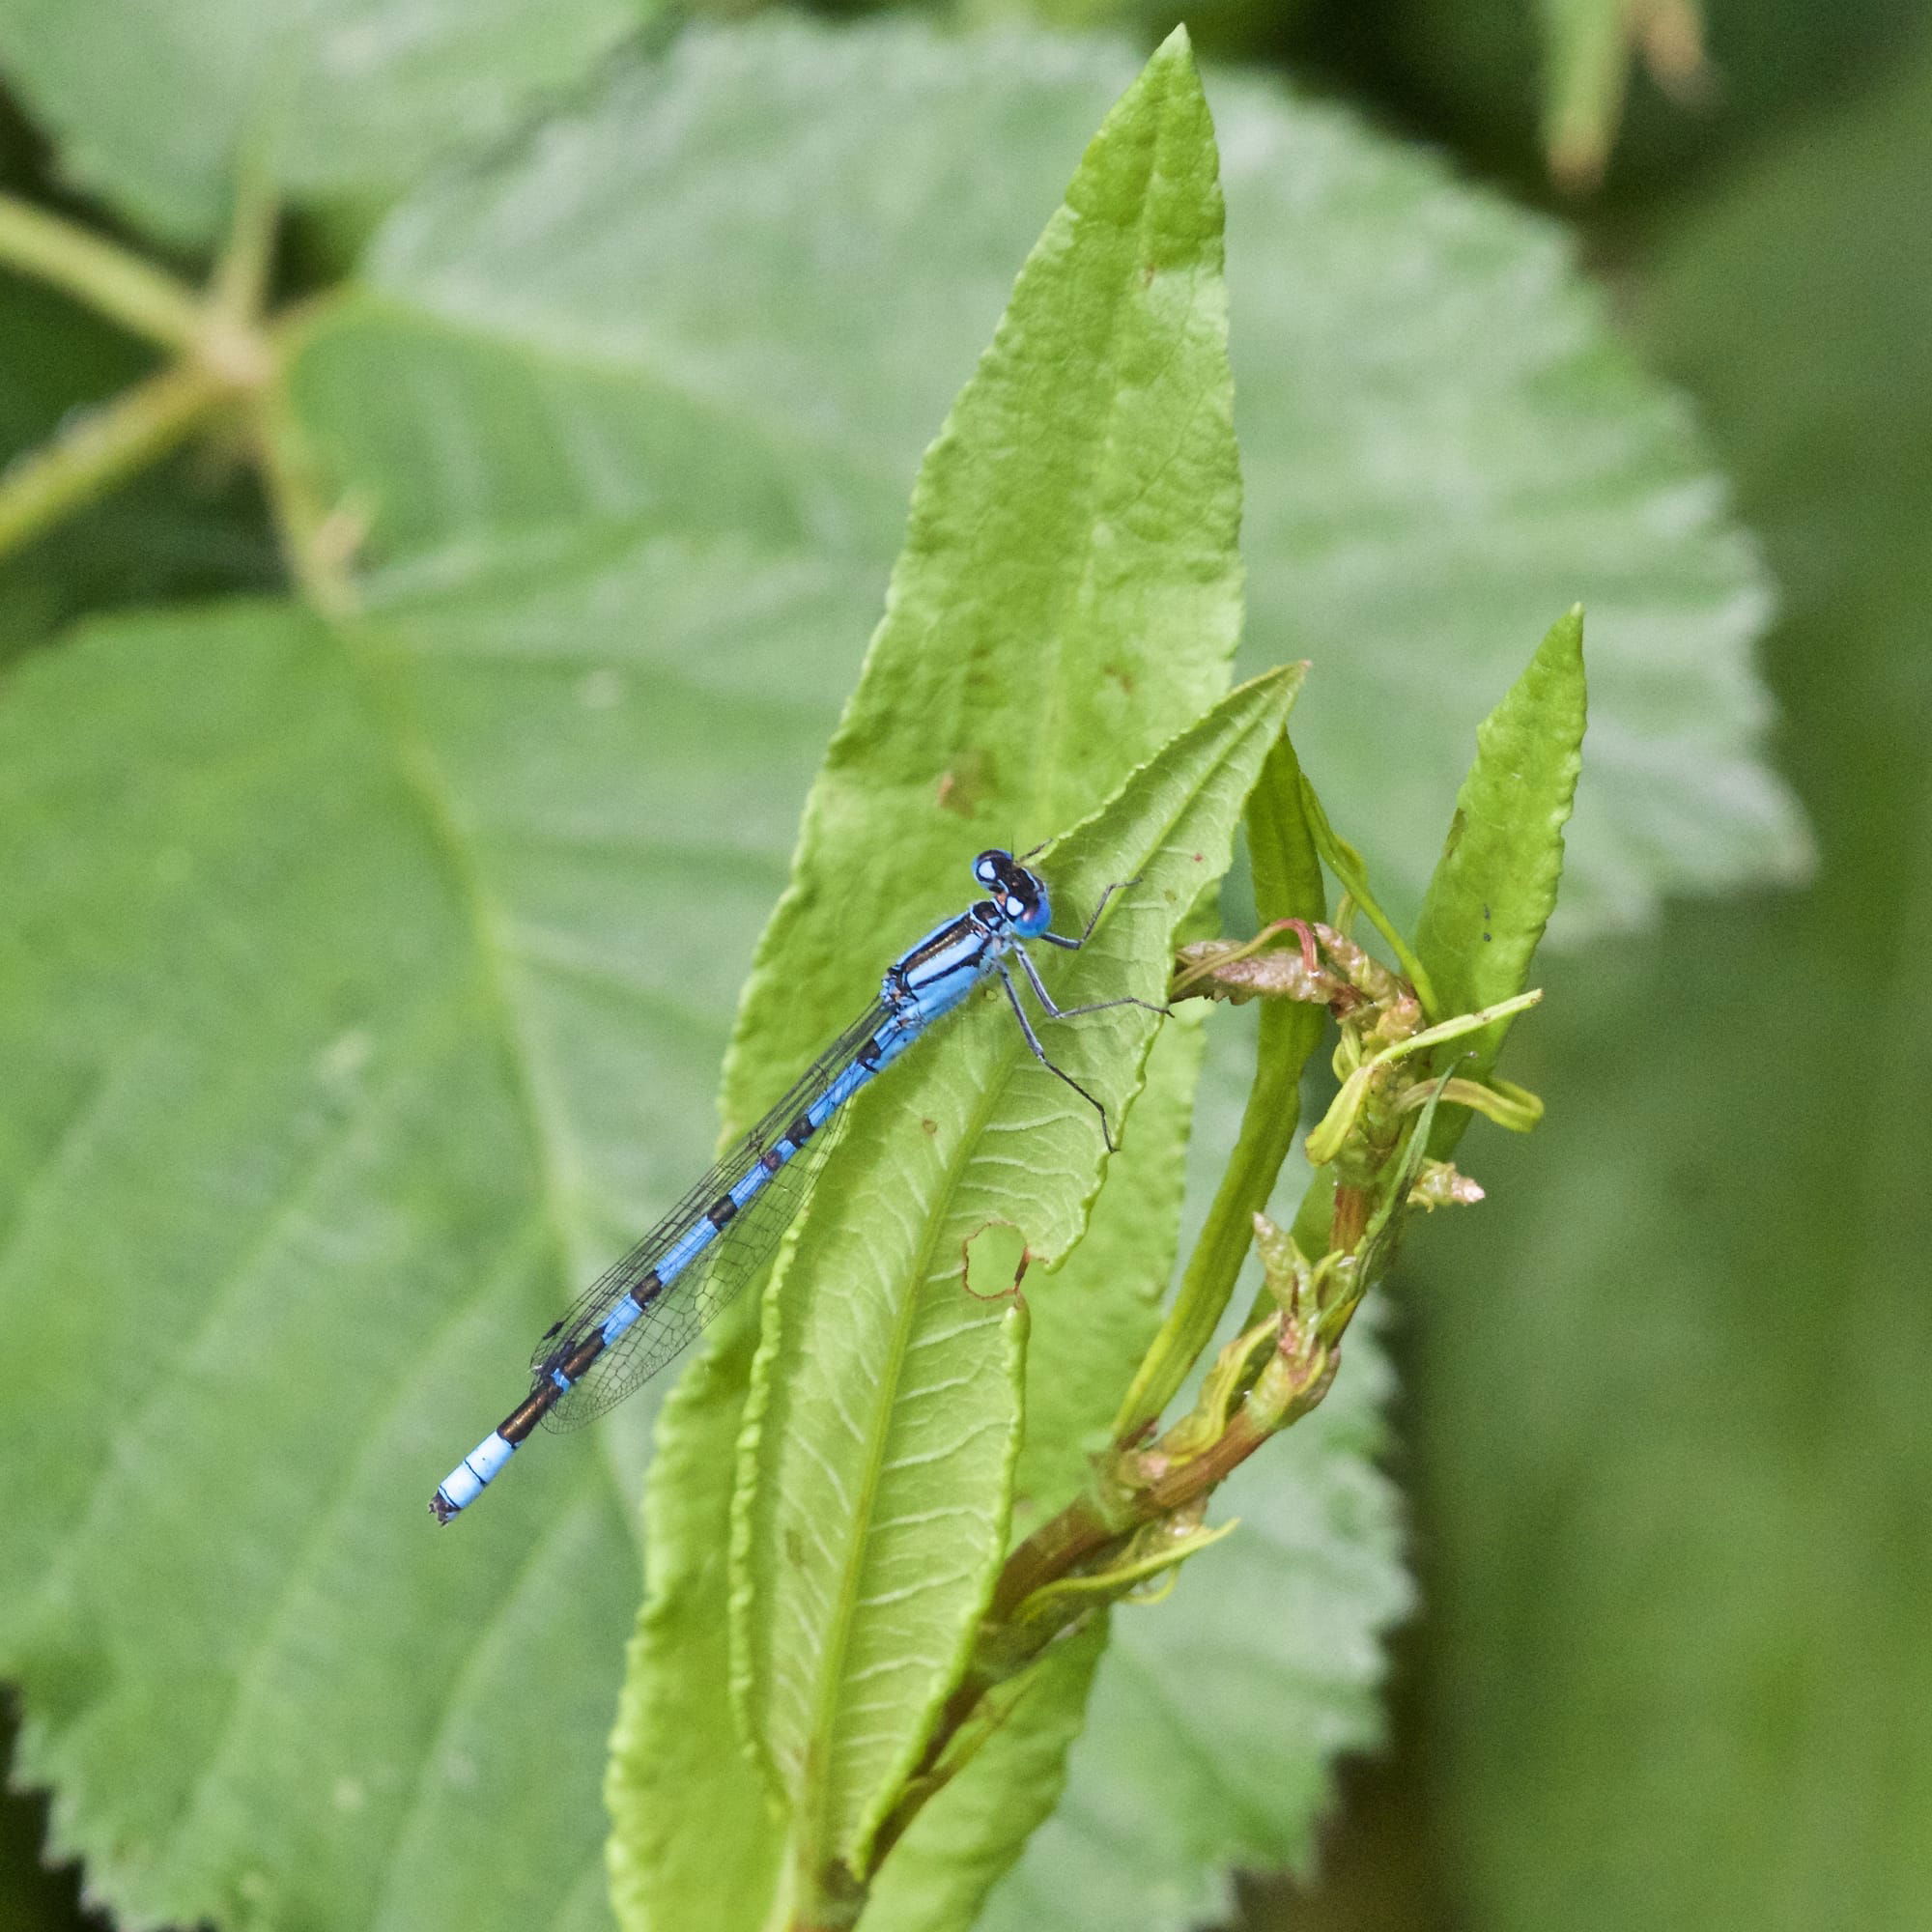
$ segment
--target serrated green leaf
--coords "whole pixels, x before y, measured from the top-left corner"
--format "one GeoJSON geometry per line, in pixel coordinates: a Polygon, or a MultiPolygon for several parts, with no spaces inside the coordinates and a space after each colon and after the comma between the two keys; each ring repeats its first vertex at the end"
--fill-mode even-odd
{"type": "MultiPolygon", "coordinates": [[[[1097,1121],[1029,1052],[1003,1002],[988,997],[949,1026],[948,1054],[916,1061],[862,1097],[789,1264],[772,1285],[740,1475],[733,1604],[748,1721],[794,1807],[794,1843],[807,1872],[834,1861],[862,1873],[871,1838],[964,1662],[1007,1540],[1005,1494],[1018,1427],[1014,1310],[964,1293],[962,1242],[991,1220],[1010,1221],[1049,1269],[1079,1236],[1102,1152],[1097,1121]]],[[[1120,997],[1159,998],[1179,921],[1228,865],[1235,823],[1297,683],[1286,672],[1242,687],[1132,778],[1122,794],[1042,860],[1052,882],[1092,902],[1114,877],[1129,877],[1092,942],[1048,980],[1063,1006],[1120,997]]],[[[1055,1033],[1059,1058],[1118,1120],[1133,1095],[1155,1018],[1131,1007],[1055,1033]]]]}
{"type": "MultiPolygon", "coordinates": [[[[1512,998],[1527,987],[1532,959],[1555,906],[1564,859],[1564,836],[1577,784],[1586,717],[1582,610],[1577,607],[1549,628],[1524,672],[1478,730],[1476,758],[1459,792],[1449,833],[1416,924],[1414,946],[1435,994],[1435,1017],[1440,1022],[1512,998]]],[[[1481,1080],[1493,1066],[1510,1023],[1498,1019],[1459,1046],[1458,1071],[1481,1080]]],[[[1468,1114],[1458,1108],[1439,1125],[1435,1143],[1439,1151],[1468,1114]]]]}
{"type": "MultiPolygon", "coordinates": [[[[614,72],[603,93],[526,150],[414,196],[380,236],[367,268],[373,296],[320,324],[291,380],[327,475],[375,514],[372,557],[448,568],[524,531],[651,518],[891,559],[918,454],[1000,312],[1009,275],[1088,132],[1134,69],[1122,49],[1027,37],[963,43],[904,20],[836,30],[772,20],[745,32],[687,34],[661,66],[614,72]]],[[[1803,872],[1807,849],[1785,789],[1754,760],[1768,711],[1747,659],[1770,597],[1679,405],[1620,346],[1553,227],[1451,180],[1439,165],[1263,82],[1214,78],[1238,249],[1232,267],[1252,664],[1317,658],[1322,690],[1297,724],[1298,747],[1405,925],[1417,903],[1472,728],[1519,666],[1511,645],[1579,598],[1591,609],[1599,753],[1580,795],[1561,925],[1634,924],[1670,889],[1803,872]]]]}
{"type": "MultiPolygon", "coordinates": [[[[810,805],[794,884],[770,930],[748,997],[727,1086],[731,1117],[748,1117],[821,1044],[827,1016],[858,1005],[880,970],[874,932],[914,932],[958,899],[947,881],[975,844],[1052,829],[1094,805],[1171,730],[1222,690],[1238,617],[1237,477],[1229,414],[1218,195],[1209,124],[1182,46],[1177,43],[1112,114],[1014,291],[1008,318],[927,460],[880,633],[810,805]]],[[[864,1333],[798,1343],[774,1324],[771,1344],[841,1365],[865,1387],[838,1393],[830,1415],[760,1422],[766,1452],[842,1454],[847,1419],[892,1394],[892,1377],[864,1333]]],[[[928,1161],[950,1134],[962,1072],[969,1090],[987,1079],[956,1034],[991,1020],[997,1056],[1016,1041],[1005,1009],[953,1022],[940,1101],[923,1102],[918,1062],[894,1078],[895,1113],[933,1122],[910,1152],[928,1161]]],[[[891,1614],[867,1620],[901,1649],[900,1666],[942,1688],[984,1581],[927,1605],[952,1622],[943,1642],[891,1614]]],[[[955,1568],[975,1513],[986,1510],[986,1472],[922,1462],[913,1470],[952,1478],[962,1503],[910,1529],[955,1568]]],[[[957,1253],[970,1219],[935,1251],[940,1281],[917,1298],[869,1252],[860,1275],[879,1282],[916,1322],[923,1300],[945,1327],[958,1327],[957,1253]]],[[[890,1782],[881,1768],[918,1747],[918,1690],[865,1738],[874,1809],[890,1782]]],[[[793,1552],[838,1539],[850,1510],[817,1503],[770,1532],[785,1544],[781,1581],[801,1581],[793,1552]]],[[[812,1227],[830,1226],[859,1186],[863,1107],[822,1185],[812,1227]]],[[[1179,1092],[1137,1135],[1139,1160],[1177,1151],[1186,1123],[1179,1092]]],[[[1102,1259],[1149,1236],[1145,1202],[1103,1215],[1102,1259]]],[[[1056,868],[1054,884],[1070,922],[1113,882],[1056,868]]],[[[1145,1255],[1092,1299],[1140,1298],[1167,1263],[1145,1255]]],[[[879,1225],[877,1198],[923,1199],[929,1176],[880,1196],[861,1188],[854,1208],[862,1246],[879,1225]]],[[[668,1916],[717,1922],[722,1901],[694,1885],[668,1916]]],[[[1023,1215],[1011,1182],[988,1190],[981,1219],[1023,1215]]],[[[875,1690],[895,1667],[883,1656],[858,1664],[875,1690]]],[[[663,1741],[670,1758],[714,1747],[690,1735],[663,1741]]],[[[1048,1223],[1043,1244],[1065,1251],[1073,1228],[1048,1223]]],[[[888,1536],[854,1559],[895,1561],[888,1536]]],[[[791,1379],[770,1378],[772,1405],[792,1400],[791,1379]]],[[[1090,1172],[1094,1125],[1073,1130],[1090,1172]]],[[[838,1669],[837,1639],[807,1661],[838,1669]]],[[[767,1470],[759,1509],[784,1500],[767,1470]]],[[[1056,1163],[1051,1131],[1029,1157],[1056,1163]]],[[[751,1703],[768,1702],[754,1659],[751,1703]]],[[[1117,1119],[1131,1088],[1107,1089],[1117,1119]]],[[[1186,905],[1162,907],[1168,927],[1186,905]]]]}
{"type": "Polygon", "coordinates": [[[546,1741],[597,1721],[598,1689],[566,1655],[617,1641],[634,1599],[635,1559],[602,1472],[553,1462],[462,1551],[426,1543],[417,1492],[444,1439],[460,1440],[501,1360],[499,1338],[536,1321],[559,1293],[514,1064],[463,898],[340,650],[314,620],[269,606],[109,626],[17,668],[0,711],[0,867],[12,910],[0,956],[7,1063],[5,1328],[0,1455],[8,1472],[0,1646],[24,1701],[19,1775],[56,1787],[54,1836],[128,1923],[310,1919],[490,1926],[547,1913],[596,1866],[596,1839],[575,1813],[596,1796],[587,1761],[530,1788],[502,1753],[504,1718],[545,1708],[546,1741]],[[514,1803],[543,1854],[505,1865],[479,1835],[514,1803]]]}
{"type": "Polygon", "coordinates": [[[63,173],[173,242],[206,242],[226,219],[238,172],[245,167],[298,202],[393,194],[448,155],[500,138],[544,92],[578,82],[642,16],[635,0],[554,0],[539,12],[521,0],[388,0],[380,10],[355,0],[307,0],[298,11],[254,5],[248,0],[175,0],[161,9],[117,0],[73,6],[12,0],[0,7],[0,39],[8,79],[56,142],[63,173]]]}

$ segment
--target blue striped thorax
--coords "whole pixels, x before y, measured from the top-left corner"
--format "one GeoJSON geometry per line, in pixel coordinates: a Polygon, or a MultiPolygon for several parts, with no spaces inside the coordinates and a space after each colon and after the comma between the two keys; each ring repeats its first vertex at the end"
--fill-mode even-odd
{"type": "Polygon", "coordinates": [[[976,902],[967,910],[934,928],[888,968],[882,980],[881,1000],[892,1010],[929,1021],[958,1006],[976,986],[992,976],[995,961],[1022,940],[1044,932],[1051,918],[1045,884],[1001,849],[982,852],[974,863],[975,879],[993,890],[994,896],[976,902]]]}

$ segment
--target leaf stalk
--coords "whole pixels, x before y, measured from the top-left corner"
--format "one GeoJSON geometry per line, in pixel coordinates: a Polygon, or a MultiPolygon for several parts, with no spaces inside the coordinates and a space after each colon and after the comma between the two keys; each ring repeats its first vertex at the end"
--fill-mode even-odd
{"type": "Polygon", "coordinates": [[[195,291],[125,247],[12,194],[0,193],[0,266],[57,288],[90,309],[164,349],[181,353],[192,352],[201,328],[203,305],[195,291]]]}
{"type": "Polygon", "coordinates": [[[184,361],[150,377],[100,407],[72,414],[50,441],[17,459],[0,476],[0,556],[12,552],[172,450],[234,399],[234,388],[220,373],[197,361],[184,361]]]}
{"type": "Polygon", "coordinates": [[[71,414],[48,442],[18,457],[0,477],[0,556],[7,554],[167,454],[232,407],[263,394],[279,366],[280,343],[260,320],[271,259],[277,209],[271,194],[245,187],[238,196],[233,231],[205,297],[119,244],[12,195],[0,193],[0,266],[43,281],[172,354],[173,361],[107,402],[71,414]]]}
{"type": "MultiPolygon", "coordinates": [[[[1299,1085],[1304,1066],[1320,1037],[1321,1013],[1316,1008],[1270,1002],[1263,1009],[1255,1076],[1232,1160],[1218,1187],[1176,1297],[1117,1412],[1112,1433],[1120,1442],[1135,1438],[1172,1401],[1211,1338],[1232,1295],[1248,1249],[1253,1213],[1266,1206],[1299,1122],[1299,1085]]],[[[1304,938],[1296,961],[1308,952],[1308,921],[1321,921],[1325,910],[1319,860],[1304,810],[1302,775],[1291,741],[1285,731],[1272,747],[1247,806],[1246,820],[1260,934],[1240,952],[1248,958],[1269,935],[1296,928],[1304,938]]],[[[1185,972],[1177,976],[1176,997],[1184,991],[1185,972]]]]}

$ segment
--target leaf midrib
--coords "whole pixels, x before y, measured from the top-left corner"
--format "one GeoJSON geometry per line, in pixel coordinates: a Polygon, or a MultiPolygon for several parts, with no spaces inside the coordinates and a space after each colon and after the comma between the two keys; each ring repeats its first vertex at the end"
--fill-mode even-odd
{"type": "MultiPolygon", "coordinates": [[[[512,1103],[530,1155],[554,1288],[554,1306],[562,1307],[574,1278],[569,1198],[556,1151],[568,1138],[554,1127],[540,1056],[526,1034],[510,988],[517,972],[504,920],[463,828],[452,790],[391,658],[407,660],[401,642],[366,620],[347,619],[331,627],[390,756],[397,779],[421,814],[431,847],[444,867],[473,942],[482,997],[495,1019],[512,1103]]],[[[603,1432],[599,1432],[600,1463],[641,1562],[641,1529],[603,1432]]]]}
{"type": "MultiPolygon", "coordinates": [[[[841,1700],[860,1577],[867,1569],[877,1495],[887,1448],[900,1406],[898,1393],[908,1342],[946,1212],[926,1214],[916,1272],[908,1268],[906,1278],[922,1285],[900,1294],[891,1354],[894,1395],[890,1403],[878,1406],[859,1498],[863,1507],[839,1580],[838,1605],[827,1642],[807,1748],[807,1766],[817,1790],[810,1803],[800,1805],[795,1816],[810,1820],[810,1833],[792,1833],[805,1857],[814,1883],[826,1865],[827,1813],[832,1790],[828,1753],[814,1747],[832,1735],[830,1722],[841,1700]]],[[[997,1100],[1004,1095],[1007,1082],[987,1083],[966,1131],[960,1135],[934,1196],[951,1207],[997,1100]]],[[[985,1595],[990,1598],[991,1577],[988,1574],[985,1595]]]]}

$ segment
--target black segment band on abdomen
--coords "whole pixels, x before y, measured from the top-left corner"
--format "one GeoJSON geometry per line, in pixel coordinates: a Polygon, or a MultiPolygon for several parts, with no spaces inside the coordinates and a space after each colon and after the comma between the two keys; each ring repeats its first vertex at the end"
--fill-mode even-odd
{"type": "Polygon", "coordinates": [[[527,1437],[543,1415],[551,1408],[561,1392],[547,1378],[517,1409],[499,1425],[497,1434],[513,1445],[520,1443],[527,1437]]]}

